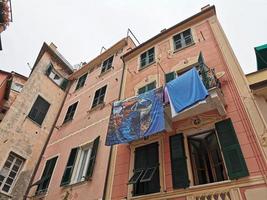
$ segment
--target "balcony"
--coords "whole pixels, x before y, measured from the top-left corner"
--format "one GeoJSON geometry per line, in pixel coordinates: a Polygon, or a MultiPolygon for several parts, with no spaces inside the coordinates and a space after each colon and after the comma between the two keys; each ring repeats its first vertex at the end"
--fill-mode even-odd
{"type": "Polygon", "coordinates": [[[169,103],[165,107],[165,111],[166,119],[169,119],[169,124],[171,120],[171,122],[175,122],[181,120],[194,116],[210,111],[215,110],[222,116],[226,115],[224,96],[221,90],[221,86],[220,82],[216,76],[215,74],[215,70],[211,69],[202,62],[200,62],[197,68],[196,68],[201,79],[204,85],[208,91],[209,96],[204,100],[200,101],[197,103],[185,109],[180,112],[175,116],[172,116],[171,111],[171,107],[169,103]]]}

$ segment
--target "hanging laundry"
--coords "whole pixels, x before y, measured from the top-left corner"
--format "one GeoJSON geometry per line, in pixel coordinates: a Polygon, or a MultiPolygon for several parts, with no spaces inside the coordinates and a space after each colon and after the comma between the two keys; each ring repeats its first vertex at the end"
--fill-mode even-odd
{"type": "Polygon", "coordinates": [[[127,143],[163,131],[165,128],[164,114],[163,101],[163,92],[162,88],[158,88],[147,92],[134,97],[129,98],[122,101],[118,101],[113,104],[112,112],[110,118],[110,119],[106,141],[106,146],[123,143],[127,143]]]}
{"type": "Polygon", "coordinates": [[[168,97],[172,110],[172,117],[176,116],[177,114],[178,113],[191,106],[203,100],[205,100],[208,95],[208,92],[203,83],[199,75],[197,70],[193,67],[192,69],[166,84],[167,91],[165,93],[168,97]]]}

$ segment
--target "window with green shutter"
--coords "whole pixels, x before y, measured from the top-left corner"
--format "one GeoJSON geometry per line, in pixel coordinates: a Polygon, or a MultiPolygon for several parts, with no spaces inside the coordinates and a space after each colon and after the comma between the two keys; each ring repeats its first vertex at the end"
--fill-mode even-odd
{"type": "Polygon", "coordinates": [[[37,191],[36,189],[36,194],[46,193],[47,190],[53,173],[56,162],[58,157],[55,157],[47,161],[41,178],[38,182],[37,191]]]}
{"type": "Polygon", "coordinates": [[[175,134],[177,135],[170,136],[170,144],[171,162],[172,176],[173,184],[173,188],[177,189],[180,188],[185,188],[189,187],[189,181],[187,167],[185,151],[184,146],[184,139],[183,134],[175,134]]]}
{"type": "Polygon", "coordinates": [[[128,183],[129,184],[133,184],[133,190],[132,192],[133,196],[136,196],[154,193],[161,191],[160,190],[159,166],[159,161],[158,142],[150,144],[143,146],[135,148],[134,167],[133,174],[128,183]]]}
{"type": "Polygon", "coordinates": [[[140,69],[144,68],[148,65],[154,62],[155,60],[155,51],[154,47],[145,52],[140,55],[140,69]]]}
{"type": "Polygon", "coordinates": [[[72,174],[74,167],[75,163],[78,150],[78,148],[73,148],[70,153],[70,155],[64,172],[61,182],[61,186],[66,185],[68,185],[69,184],[71,180],[72,174]]]}
{"type": "Polygon", "coordinates": [[[165,83],[171,82],[170,81],[175,79],[176,77],[176,73],[175,72],[172,72],[165,74],[165,83]]]}
{"type": "Polygon", "coordinates": [[[240,178],[248,176],[249,174],[244,157],[241,150],[232,122],[230,118],[228,118],[215,124],[216,130],[218,134],[219,141],[221,146],[224,158],[228,173],[228,175],[231,180],[240,178]]]}
{"type": "Polygon", "coordinates": [[[138,89],[138,94],[141,94],[149,91],[156,88],[156,81],[154,81],[138,89]]]}
{"type": "Polygon", "coordinates": [[[88,180],[92,177],[94,169],[94,164],[95,166],[97,152],[100,138],[100,136],[99,136],[91,143],[89,143],[79,147],[72,149],[65,170],[63,177],[62,176],[61,186],[72,184],[88,180]],[[77,170],[73,171],[74,167],[77,170]]]}

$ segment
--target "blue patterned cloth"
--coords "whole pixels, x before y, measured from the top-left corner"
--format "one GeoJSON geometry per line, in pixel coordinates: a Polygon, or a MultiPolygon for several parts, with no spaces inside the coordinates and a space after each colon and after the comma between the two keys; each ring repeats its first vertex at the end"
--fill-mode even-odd
{"type": "Polygon", "coordinates": [[[113,104],[106,140],[106,145],[110,146],[115,144],[126,143],[143,138],[162,131],[165,129],[164,113],[163,102],[163,93],[162,88],[158,89],[155,89],[131,98],[122,101],[118,101],[113,104]]]}

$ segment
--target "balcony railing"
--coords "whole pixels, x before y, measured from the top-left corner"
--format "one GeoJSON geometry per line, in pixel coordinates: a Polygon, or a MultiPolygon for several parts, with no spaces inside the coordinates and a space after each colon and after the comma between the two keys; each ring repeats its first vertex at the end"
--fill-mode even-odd
{"type": "Polygon", "coordinates": [[[224,191],[212,191],[205,193],[193,195],[188,198],[188,200],[232,200],[230,193],[230,191],[226,190],[224,191]]]}
{"type": "Polygon", "coordinates": [[[215,87],[220,88],[221,86],[219,81],[215,74],[215,70],[208,67],[204,64],[201,64],[198,69],[199,73],[200,76],[207,90],[208,90],[215,87]]]}

